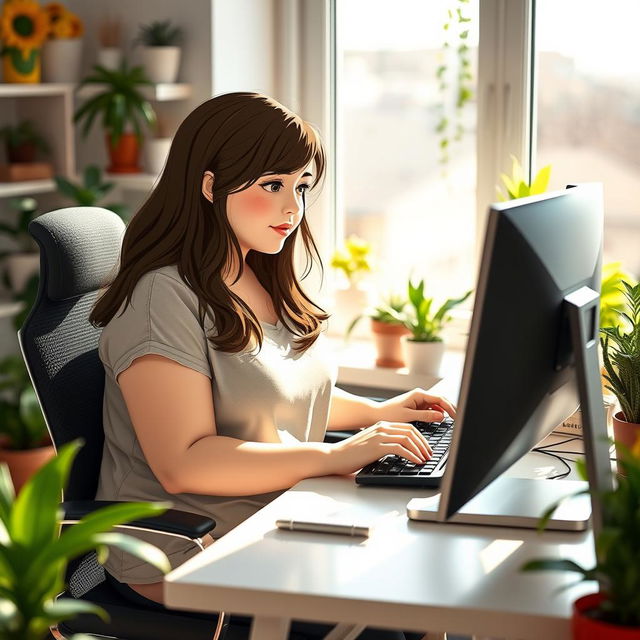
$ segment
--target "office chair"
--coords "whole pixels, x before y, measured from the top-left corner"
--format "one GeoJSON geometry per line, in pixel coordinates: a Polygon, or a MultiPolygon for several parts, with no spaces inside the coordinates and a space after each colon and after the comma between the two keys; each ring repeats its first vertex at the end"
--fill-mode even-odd
{"type": "MultiPolygon", "coordinates": [[[[98,482],[104,438],[102,418],[104,383],[104,369],[98,354],[98,344],[101,331],[89,322],[88,317],[99,290],[118,263],[125,225],[115,213],[98,207],[70,207],[43,214],[30,223],[28,229],[40,247],[40,278],[36,300],[18,334],[19,345],[55,448],[81,436],[85,443],[76,456],[63,497],[63,527],[70,526],[85,515],[112,502],[94,500],[98,482]]],[[[184,612],[175,610],[156,610],[127,600],[110,585],[94,551],[70,561],[65,578],[68,589],[57,597],[82,599],[101,606],[109,613],[111,621],[107,624],[95,615],[81,614],[52,628],[51,632],[57,639],[67,639],[74,633],[87,633],[129,640],[206,640],[246,636],[248,619],[237,626],[224,614],[184,612]]],[[[215,520],[200,515],[172,509],[159,516],[131,522],[127,526],[190,538],[202,549],[200,538],[215,528],[215,520]]],[[[327,440],[336,441],[352,434],[332,432],[327,440]]]]}
{"type": "MultiPolygon", "coordinates": [[[[52,439],[56,449],[80,436],[85,442],[75,459],[61,505],[64,511],[63,527],[70,526],[88,513],[112,503],[94,500],[97,487],[104,439],[102,416],[104,369],[98,355],[98,343],[101,330],[88,323],[88,316],[100,287],[118,262],[125,225],[114,212],[96,207],[70,207],[41,215],[29,224],[29,231],[40,247],[40,280],[36,300],[18,335],[18,341],[52,439]]],[[[106,623],[96,616],[82,614],[51,629],[54,638],[65,639],[76,633],[87,633],[130,640],[209,640],[223,637],[228,625],[228,616],[222,615],[151,609],[126,600],[106,581],[104,568],[97,561],[95,551],[70,561],[65,578],[68,589],[57,597],[83,599],[99,605],[109,613],[111,621],[106,623]]],[[[172,509],[157,517],[131,522],[127,526],[187,537],[203,548],[199,539],[215,527],[214,519],[172,509]]]]}

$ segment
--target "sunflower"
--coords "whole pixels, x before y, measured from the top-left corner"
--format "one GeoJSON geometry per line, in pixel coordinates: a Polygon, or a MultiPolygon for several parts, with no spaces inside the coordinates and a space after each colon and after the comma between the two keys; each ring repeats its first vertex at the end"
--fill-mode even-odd
{"type": "Polygon", "coordinates": [[[29,51],[41,46],[47,36],[49,26],[47,15],[35,0],[14,0],[4,4],[0,18],[0,35],[5,47],[14,47],[22,51],[29,51]]]}
{"type": "Polygon", "coordinates": [[[64,16],[52,23],[50,29],[50,37],[57,39],[63,39],[72,37],[72,27],[70,21],[64,16]]]}
{"type": "Polygon", "coordinates": [[[69,21],[71,29],[71,37],[76,38],[82,36],[84,32],[83,24],[79,17],[74,14],[70,14],[69,21]]]}
{"type": "Polygon", "coordinates": [[[62,3],[56,2],[51,2],[43,6],[43,8],[46,12],[48,16],[50,21],[53,22],[60,18],[66,11],[66,9],[62,3]]]}

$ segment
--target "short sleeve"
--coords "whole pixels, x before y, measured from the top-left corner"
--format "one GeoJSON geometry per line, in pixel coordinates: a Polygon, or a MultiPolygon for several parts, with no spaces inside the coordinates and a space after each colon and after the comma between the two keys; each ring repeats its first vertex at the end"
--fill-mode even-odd
{"type": "Polygon", "coordinates": [[[143,276],[136,285],[130,302],[121,315],[119,311],[104,328],[101,336],[99,355],[104,364],[112,370],[115,380],[122,371],[128,368],[134,359],[146,354],[159,354],[213,378],[208,356],[208,344],[205,333],[198,316],[198,299],[194,292],[183,282],[163,273],[151,272],[143,276]]]}

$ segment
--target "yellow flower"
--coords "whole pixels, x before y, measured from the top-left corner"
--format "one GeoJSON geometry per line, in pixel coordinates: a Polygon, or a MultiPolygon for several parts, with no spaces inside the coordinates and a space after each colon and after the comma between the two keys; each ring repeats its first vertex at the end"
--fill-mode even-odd
{"type": "Polygon", "coordinates": [[[77,15],[71,14],[69,20],[71,28],[72,38],[76,38],[82,36],[84,32],[83,23],[77,15]]]}
{"type": "Polygon", "coordinates": [[[48,29],[48,21],[46,13],[42,10],[38,3],[33,0],[14,0],[4,4],[0,18],[0,35],[5,47],[14,47],[27,52],[35,48],[39,48],[47,37],[48,29]]]}
{"type": "Polygon", "coordinates": [[[60,18],[66,11],[66,9],[62,3],[56,2],[51,2],[47,4],[42,8],[47,12],[49,18],[52,22],[60,18]]]}
{"type": "Polygon", "coordinates": [[[72,34],[72,26],[69,20],[65,16],[55,21],[51,26],[50,36],[55,39],[64,39],[73,37],[72,34]]]}

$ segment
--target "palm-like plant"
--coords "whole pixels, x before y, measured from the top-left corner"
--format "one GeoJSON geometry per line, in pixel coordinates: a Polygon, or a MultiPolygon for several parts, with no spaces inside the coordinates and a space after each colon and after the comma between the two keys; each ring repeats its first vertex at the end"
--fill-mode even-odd
{"type": "MultiPolygon", "coordinates": [[[[101,169],[94,165],[88,165],[83,172],[83,179],[81,184],[74,183],[70,181],[62,176],[54,176],[59,192],[73,200],[80,206],[94,206],[115,186],[113,182],[103,182],[101,169]]],[[[129,210],[125,204],[117,203],[101,205],[112,211],[124,219],[127,218],[129,210]]]]}
{"type": "Polygon", "coordinates": [[[410,340],[416,342],[442,342],[441,332],[451,318],[449,311],[466,300],[471,295],[472,291],[467,291],[462,297],[455,299],[447,299],[435,312],[431,312],[434,299],[424,297],[424,279],[415,287],[409,278],[408,287],[409,299],[413,308],[413,314],[407,316],[404,324],[412,333],[410,340]]]}
{"type": "Polygon", "coordinates": [[[61,514],[60,500],[68,479],[73,461],[83,441],[78,439],[63,445],[57,455],[34,474],[16,497],[7,464],[0,464],[0,637],[6,640],[43,640],[48,634],[49,627],[79,614],[96,614],[106,621],[110,618],[104,609],[86,601],[71,599],[54,599],[65,589],[64,578],[67,565],[71,559],[96,549],[99,563],[104,563],[108,555],[108,545],[124,550],[150,563],[165,573],[171,569],[165,554],[154,546],[128,535],[110,531],[114,526],[163,513],[172,505],[168,502],[144,502],[115,504],[96,510],[59,534],[61,514]]]}
{"type": "Polygon", "coordinates": [[[141,44],[152,47],[161,46],[173,46],[178,44],[182,38],[182,29],[178,26],[173,25],[169,19],[162,21],[154,21],[148,24],[139,26],[139,33],[137,37],[134,41],[134,45],[141,44]]]}
{"type": "Polygon", "coordinates": [[[623,292],[626,300],[626,307],[621,311],[616,311],[628,326],[628,331],[624,331],[618,326],[601,328],[601,342],[607,387],[618,399],[626,421],[633,423],[640,423],[640,283],[634,286],[622,279],[623,292]]]}
{"type": "Polygon", "coordinates": [[[74,122],[84,121],[82,132],[83,136],[87,135],[96,117],[101,114],[103,127],[108,132],[112,146],[117,145],[127,125],[130,123],[139,142],[143,139],[142,126],[145,123],[151,127],[156,125],[156,113],[147,99],[138,91],[138,87],[153,84],[146,76],[142,66],[128,67],[124,59],[119,69],[109,70],[99,65],[94,65],[93,74],[86,77],[80,82],[78,88],[88,85],[102,85],[105,89],[97,95],[87,100],[74,114],[74,122]]]}

